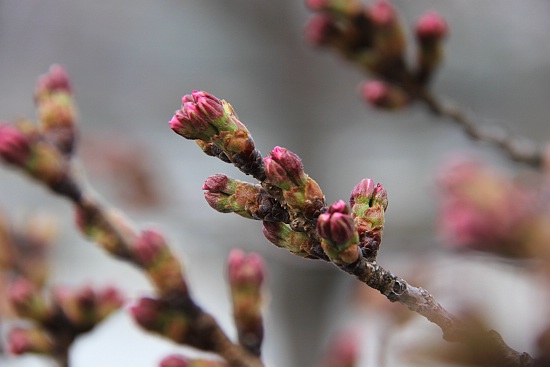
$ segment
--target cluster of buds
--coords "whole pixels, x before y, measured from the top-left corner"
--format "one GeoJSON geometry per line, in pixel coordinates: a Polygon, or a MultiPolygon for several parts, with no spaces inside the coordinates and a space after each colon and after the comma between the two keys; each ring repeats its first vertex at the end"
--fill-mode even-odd
{"type": "Polygon", "coordinates": [[[306,36],[314,45],[333,48],[343,56],[358,65],[378,80],[367,82],[361,89],[362,96],[368,102],[377,107],[395,109],[406,105],[417,96],[418,90],[427,85],[442,60],[442,42],[448,31],[446,22],[434,11],[428,12],[418,20],[415,31],[417,46],[417,61],[415,67],[408,67],[406,60],[406,37],[396,9],[388,0],[377,0],[372,4],[364,6],[357,0],[306,0],[307,6],[316,13],[306,28],[306,36]]]}
{"type": "Polygon", "coordinates": [[[375,259],[382,239],[384,224],[384,214],[388,204],[387,193],[381,184],[374,185],[374,181],[368,178],[362,180],[354,188],[350,196],[350,200],[351,214],[358,232],[360,246],[366,258],[371,259],[375,259]]]}
{"type": "Polygon", "coordinates": [[[35,179],[42,182],[56,192],[65,195],[77,203],[81,197],[80,190],[72,180],[69,171],[69,158],[74,149],[76,137],[75,110],[72,98],[72,94],[67,74],[59,65],[53,65],[49,72],[41,77],[38,82],[35,95],[40,123],[38,127],[27,120],[21,120],[14,123],[0,122],[0,158],[9,164],[21,169],[35,179]]]}
{"type": "Polygon", "coordinates": [[[340,200],[330,206],[327,211],[319,216],[317,223],[317,232],[322,239],[321,245],[325,253],[335,264],[342,265],[347,265],[355,263],[361,257],[359,246],[359,237],[349,208],[344,201],[340,200]]]}
{"type": "Polygon", "coordinates": [[[536,207],[534,203],[534,194],[520,187],[512,181],[501,174],[495,172],[479,162],[468,159],[458,158],[446,163],[438,177],[438,181],[441,192],[439,204],[439,226],[444,242],[455,249],[483,251],[508,256],[531,256],[526,247],[526,240],[534,240],[540,232],[531,227],[536,207]]]}
{"type": "Polygon", "coordinates": [[[35,99],[40,127],[43,134],[64,154],[70,156],[73,152],[75,147],[77,130],[76,125],[76,107],[73,98],[72,87],[71,89],[69,78],[65,70],[60,65],[52,65],[47,73],[39,77],[35,92],[35,99]]]}
{"type": "Polygon", "coordinates": [[[282,190],[282,196],[284,201],[289,208],[294,211],[303,214],[306,220],[313,221],[324,211],[326,205],[323,194],[318,184],[304,172],[303,165],[300,158],[292,152],[282,147],[275,147],[268,157],[264,158],[265,170],[268,182],[282,190]]]}
{"type": "Polygon", "coordinates": [[[32,322],[32,326],[15,328],[8,334],[8,348],[13,354],[34,353],[49,355],[54,358],[63,360],[67,358],[68,350],[76,337],[89,331],[123,305],[123,299],[119,291],[111,287],[95,290],[88,286],[77,289],[60,288],[54,289],[49,297],[45,297],[42,291],[29,281],[23,278],[18,278],[12,285],[9,291],[8,298],[13,309],[18,316],[32,322]]]}
{"type": "Polygon", "coordinates": [[[182,105],[169,122],[173,131],[187,139],[196,140],[199,145],[207,154],[218,156],[225,161],[230,161],[244,173],[250,175],[262,182],[265,178],[262,157],[256,149],[252,138],[245,125],[240,122],[231,105],[224,100],[220,100],[208,93],[201,91],[195,91],[191,94],[182,96],[182,105]]]}
{"type": "Polygon", "coordinates": [[[241,249],[235,249],[230,252],[228,259],[228,276],[231,292],[231,296],[233,308],[233,314],[238,333],[239,342],[243,347],[252,353],[259,356],[263,338],[263,324],[261,310],[262,303],[261,290],[265,277],[265,266],[260,256],[254,253],[246,254],[241,249]]]}
{"type": "Polygon", "coordinates": [[[205,182],[202,188],[205,192],[204,195],[207,202],[212,208],[222,213],[235,213],[245,218],[252,219],[269,221],[288,222],[288,214],[276,200],[263,189],[260,185],[256,185],[230,178],[222,174],[217,174],[208,178],[205,182]]]}

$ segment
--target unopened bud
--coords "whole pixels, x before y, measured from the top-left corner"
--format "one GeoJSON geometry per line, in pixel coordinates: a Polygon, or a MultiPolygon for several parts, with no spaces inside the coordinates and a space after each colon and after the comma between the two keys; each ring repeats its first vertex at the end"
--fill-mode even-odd
{"type": "Polygon", "coordinates": [[[282,147],[275,147],[269,156],[264,159],[266,174],[269,181],[275,185],[284,189],[287,189],[293,186],[301,186],[305,185],[308,176],[304,173],[302,161],[296,154],[282,147]]]}
{"type": "Polygon", "coordinates": [[[318,217],[317,226],[317,232],[323,240],[322,245],[325,252],[332,260],[338,263],[350,264],[356,261],[359,255],[357,245],[359,241],[358,235],[354,225],[353,219],[347,206],[344,201],[340,200],[329,207],[327,211],[318,217]]]}
{"type": "Polygon", "coordinates": [[[269,241],[279,247],[284,248],[294,254],[302,257],[306,257],[312,253],[312,249],[315,243],[306,233],[302,232],[293,231],[289,225],[281,222],[270,222],[264,221],[263,233],[266,238],[269,241]]]}
{"type": "Polygon", "coordinates": [[[262,285],[265,275],[265,266],[261,257],[255,253],[245,254],[245,252],[239,249],[235,249],[230,252],[228,260],[228,271],[230,283],[235,286],[251,285],[255,287],[259,287],[262,285]]]}
{"type": "Polygon", "coordinates": [[[445,20],[435,11],[429,11],[418,19],[415,30],[417,38],[422,41],[433,41],[438,40],[443,38],[447,36],[448,30],[448,26],[445,20]]]}
{"type": "Polygon", "coordinates": [[[318,14],[310,18],[306,26],[305,33],[306,38],[309,42],[315,46],[321,46],[329,44],[334,35],[337,35],[338,29],[332,17],[328,15],[324,14],[318,14]]]}
{"type": "Polygon", "coordinates": [[[159,365],[159,367],[190,367],[189,359],[185,357],[177,355],[170,355],[164,358],[163,358],[159,365]]]}
{"type": "Polygon", "coordinates": [[[49,308],[47,306],[44,298],[38,289],[29,281],[23,278],[19,278],[10,287],[8,296],[13,307],[19,316],[39,321],[45,320],[49,316],[50,312],[49,308]]]}
{"type": "Polygon", "coordinates": [[[375,190],[374,181],[367,178],[360,181],[353,189],[350,196],[350,205],[353,209],[354,203],[369,205],[375,190]]]}
{"type": "Polygon", "coordinates": [[[390,109],[397,109],[403,107],[409,103],[409,96],[400,88],[381,81],[373,80],[375,81],[368,81],[363,84],[361,88],[361,92],[363,99],[373,106],[376,107],[390,109]]]}
{"type": "Polygon", "coordinates": [[[54,346],[52,342],[48,337],[43,330],[35,328],[24,328],[16,327],[9,331],[7,339],[8,349],[11,354],[18,355],[26,353],[31,353],[48,354],[54,350],[54,346]]]}
{"type": "Polygon", "coordinates": [[[10,123],[4,122],[0,122],[0,156],[8,163],[18,166],[23,166],[30,156],[31,150],[29,138],[21,131],[10,123]]]}

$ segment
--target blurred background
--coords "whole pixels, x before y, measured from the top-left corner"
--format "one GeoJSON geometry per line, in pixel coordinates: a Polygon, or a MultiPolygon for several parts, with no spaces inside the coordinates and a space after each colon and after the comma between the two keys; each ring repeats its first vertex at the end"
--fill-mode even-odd
{"type": "MultiPolygon", "coordinates": [[[[0,0],[0,120],[35,117],[32,94],[37,76],[45,72],[52,63],[61,63],[71,75],[80,114],[80,165],[100,197],[127,213],[141,228],[151,224],[165,230],[184,261],[194,295],[207,310],[213,313],[229,332],[233,332],[225,276],[225,257],[233,246],[262,253],[269,268],[269,294],[266,304],[267,332],[263,355],[267,366],[314,366],[333,331],[352,325],[362,330],[365,366],[376,366],[379,317],[358,307],[356,282],[325,264],[299,259],[269,244],[261,233],[261,224],[213,211],[204,201],[201,186],[207,177],[217,172],[249,181],[233,167],[203,155],[195,145],[174,134],[166,123],[180,106],[180,96],[200,88],[230,102],[251,132],[260,151],[265,155],[277,144],[296,152],[303,160],[306,172],[320,184],[329,203],[349,197],[350,190],[365,176],[383,184],[390,197],[380,263],[396,273],[413,277],[453,311],[457,300],[481,305],[488,298],[503,300],[491,305],[495,327],[516,350],[529,351],[538,311],[522,312],[536,293],[529,285],[529,274],[497,261],[489,267],[487,259],[453,254],[439,244],[436,227],[435,173],[449,153],[466,152],[517,174],[529,169],[511,165],[491,148],[470,142],[452,122],[433,118],[421,105],[392,113],[374,110],[361,101],[356,89],[365,76],[330,51],[312,48],[304,38],[304,27],[310,15],[302,1],[197,0],[165,1],[0,0]],[[502,288],[489,286],[496,279],[508,281],[502,288]],[[506,297],[511,285],[516,291],[514,298],[506,297]]],[[[548,139],[550,48],[548,43],[550,2],[543,0],[466,1],[393,1],[409,28],[424,11],[436,8],[450,24],[445,63],[434,82],[434,89],[486,124],[498,123],[542,146],[548,139]]],[[[74,228],[71,205],[6,167],[0,167],[0,208],[16,221],[33,212],[45,212],[58,218],[60,237],[54,250],[51,284],[116,284],[125,289],[129,300],[151,291],[144,277],[131,267],[114,260],[83,239],[74,228]]],[[[164,354],[182,351],[177,345],[139,331],[123,311],[77,342],[71,356],[74,367],[103,366],[153,367],[164,354]]],[[[441,331],[427,321],[419,318],[411,332],[402,334],[401,345],[423,333],[438,339],[441,331]]],[[[49,362],[33,357],[0,359],[5,366],[44,366],[49,362]]],[[[397,356],[389,366],[406,366],[397,356]]]]}

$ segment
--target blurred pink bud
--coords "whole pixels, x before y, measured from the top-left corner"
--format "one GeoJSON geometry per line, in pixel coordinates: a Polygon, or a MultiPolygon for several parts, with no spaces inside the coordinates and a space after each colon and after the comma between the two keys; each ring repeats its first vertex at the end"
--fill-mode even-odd
{"type": "Polygon", "coordinates": [[[8,349],[10,353],[15,355],[19,355],[23,354],[32,350],[32,342],[28,334],[27,330],[20,328],[14,328],[9,331],[8,337],[8,349]]]}
{"type": "Polygon", "coordinates": [[[161,360],[159,367],[186,367],[190,366],[189,361],[186,357],[181,356],[177,355],[170,355],[161,360]]]}
{"type": "Polygon", "coordinates": [[[47,73],[40,76],[38,79],[35,91],[35,95],[38,97],[45,93],[50,93],[56,91],[65,91],[70,94],[72,91],[68,74],[63,67],[57,64],[53,64],[47,73]]]}
{"type": "Polygon", "coordinates": [[[378,26],[387,26],[396,20],[397,16],[395,9],[391,3],[387,0],[378,0],[368,8],[368,13],[373,23],[378,26]]]}
{"type": "Polygon", "coordinates": [[[316,46],[320,46],[325,45],[329,43],[332,36],[337,33],[337,29],[333,19],[329,15],[323,14],[318,14],[310,18],[306,26],[305,33],[306,39],[312,44],[316,46]]]}
{"type": "Polygon", "coordinates": [[[421,40],[436,40],[444,38],[448,32],[448,26],[444,19],[435,11],[429,11],[421,16],[416,24],[416,29],[415,29],[417,38],[421,40]]]}
{"type": "Polygon", "coordinates": [[[409,99],[405,92],[400,88],[378,80],[371,80],[362,84],[360,93],[361,93],[363,99],[371,105],[375,107],[386,108],[390,109],[404,107],[409,101],[409,99]]]}
{"type": "Polygon", "coordinates": [[[148,266],[157,260],[159,255],[165,251],[167,247],[164,236],[158,231],[152,229],[148,229],[141,232],[141,233],[134,243],[132,248],[136,261],[141,265],[148,266]]]}
{"type": "Polygon", "coordinates": [[[306,6],[310,8],[312,10],[317,11],[325,9],[329,4],[329,1],[331,0],[306,0],[306,6]]]}
{"type": "Polygon", "coordinates": [[[0,156],[7,162],[19,166],[23,166],[29,157],[31,152],[30,140],[24,133],[14,126],[6,122],[0,122],[0,156]]]}
{"type": "Polygon", "coordinates": [[[36,287],[28,280],[23,278],[19,278],[13,283],[9,289],[8,295],[9,299],[15,306],[29,304],[27,303],[31,302],[37,291],[36,287]]]}
{"type": "Polygon", "coordinates": [[[350,196],[350,205],[353,207],[357,201],[357,203],[365,204],[369,204],[371,200],[375,190],[374,181],[367,178],[360,181],[353,189],[350,196]]]}
{"type": "Polygon", "coordinates": [[[240,285],[249,284],[257,287],[261,286],[265,277],[265,266],[262,259],[259,254],[253,253],[245,254],[245,252],[239,249],[235,249],[230,252],[228,259],[228,268],[229,280],[232,285],[240,285]]]}
{"type": "Polygon", "coordinates": [[[352,331],[345,331],[337,335],[331,342],[324,361],[321,365],[323,367],[350,367],[358,365],[358,360],[360,355],[359,338],[356,332],[352,331]]]}
{"type": "Polygon", "coordinates": [[[345,248],[351,244],[350,241],[354,241],[357,242],[357,233],[355,229],[353,219],[349,213],[349,209],[343,200],[340,200],[329,207],[327,211],[319,216],[317,223],[317,231],[320,236],[339,248],[345,248]]]}
{"type": "Polygon", "coordinates": [[[158,319],[162,312],[161,307],[158,300],[152,298],[148,298],[144,297],[139,299],[135,304],[129,307],[130,313],[138,324],[147,329],[151,329],[155,327],[157,323],[158,319]]]}

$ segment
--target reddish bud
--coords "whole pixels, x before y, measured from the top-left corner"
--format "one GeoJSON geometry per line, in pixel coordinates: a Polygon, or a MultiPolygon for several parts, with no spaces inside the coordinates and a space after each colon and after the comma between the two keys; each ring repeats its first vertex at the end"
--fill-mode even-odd
{"type": "Polygon", "coordinates": [[[171,355],[166,357],[160,362],[159,367],[186,367],[190,366],[189,359],[185,357],[177,355],[171,355]]]}
{"type": "Polygon", "coordinates": [[[167,247],[165,239],[161,233],[152,229],[147,229],[142,232],[135,242],[132,249],[136,260],[139,264],[147,267],[158,259],[159,255],[166,251],[167,247]]]}
{"type": "Polygon", "coordinates": [[[26,329],[17,327],[10,330],[7,339],[8,349],[11,354],[18,355],[26,353],[48,353],[54,348],[51,342],[41,329],[26,329]]]}
{"type": "Polygon", "coordinates": [[[368,13],[372,21],[375,25],[382,26],[387,26],[396,20],[397,14],[394,8],[389,1],[385,0],[379,0],[368,8],[368,13]]]}
{"type": "Polygon", "coordinates": [[[318,217],[317,226],[317,231],[320,236],[336,246],[337,247],[343,249],[350,245],[353,241],[357,242],[357,233],[355,229],[353,219],[349,213],[349,209],[344,201],[340,200],[329,207],[329,209],[318,217]]]}
{"type": "Polygon", "coordinates": [[[335,23],[333,19],[329,15],[323,14],[317,14],[309,20],[306,26],[305,33],[306,39],[312,44],[316,46],[321,46],[325,45],[329,43],[333,35],[337,34],[337,28],[335,23]]]}
{"type": "Polygon", "coordinates": [[[35,96],[39,99],[42,95],[57,91],[64,91],[71,94],[72,90],[68,74],[63,67],[57,64],[52,65],[47,73],[40,76],[38,79],[35,91],[35,96]]]}
{"type": "Polygon", "coordinates": [[[228,259],[228,271],[230,284],[239,285],[249,284],[258,287],[262,285],[265,275],[265,266],[261,257],[255,253],[245,254],[245,252],[239,249],[235,249],[230,252],[228,259]]]}
{"type": "Polygon", "coordinates": [[[195,90],[192,94],[192,97],[198,108],[201,112],[204,119],[211,120],[216,120],[224,117],[224,109],[220,100],[211,94],[203,91],[199,91],[195,90]]]}
{"type": "Polygon", "coordinates": [[[427,41],[431,40],[435,41],[443,38],[447,35],[448,31],[448,26],[445,20],[435,11],[429,11],[420,17],[416,24],[416,36],[419,40],[423,40],[427,41]]]}
{"type": "Polygon", "coordinates": [[[23,132],[11,124],[3,122],[0,122],[0,157],[9,163],[19,166],[23,166],[31,154],[30,140],[23,132]]]}
{"type": "Polygon", "coordinates": [[[393,109],[394,108],[399,108],[405,106],[408,102],[408,97],[402,89],[382,81],[374,80],[365,82],[361,87],[361,92],[363,99],[373,106],[376,107],[393,109]]]}
{"type": "Polygon", "coordinates": [[[330,0],[306,0],[306,5],[312,10],[317,11],[325,9],[328,5],[330,0]]]}
{"type": "Polygon", "coordinates": [[[154,328],[162,312],[162,307],[159,301],[155,299],[151,298],[144,298],[139,299],[136,303],[129,308],[130,313],[138,324],[147,329],[150,329],[154,328]]]}
{"type": "MultiPolygon", "coordinates": [[[[226,193],[231,194],[234,190],[234,186],[232,190],[228,190],[229,188],[230,179],[226,175],[220,174],[215,174],[215,175],[208,177],[204,183],[202,187],[203,190],[226,193]]],[[[230,185],[233,186],[235,185],[230,185]]]]}
{"type": "Polygon", "coordinates": [[[383,207],[384,211],[387,209],[388,203],[387,192],[380,183],[378,183],[374,191],[374,193],[372,205],[379,205],[383,207]]]}
{"type": "Polygon", "coordinates": [[[371,200],[375,190],[374,181],[371,179],[367,178],[360,181],[353,189],[350,196],[350,206],[354,206],[356,202],[360,204],[369,204],[371,200]]]}
{"type": "Polygon", "coordinates": [[[270,155],[264,159],[265,170],[268,179],[274,184],[284,189],[288,189],[292,186],[304,186],[307,180],[307,176],[303,169],[303,165],[300,158],[294,153],[284,148],[276,146],[273,150],[270,155]]]}

